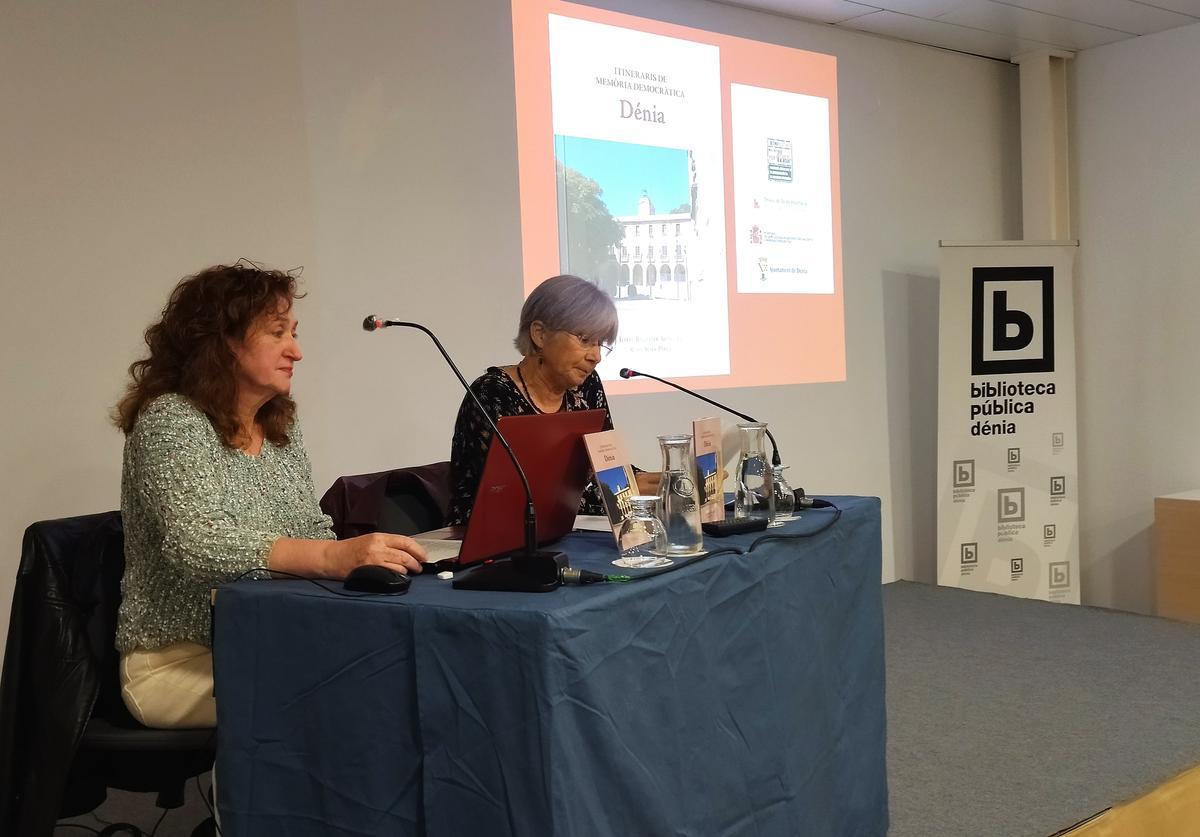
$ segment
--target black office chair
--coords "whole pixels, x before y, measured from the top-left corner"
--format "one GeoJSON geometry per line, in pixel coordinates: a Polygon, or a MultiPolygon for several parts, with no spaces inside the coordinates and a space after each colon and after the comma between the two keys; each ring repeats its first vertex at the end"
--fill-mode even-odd
{"type": "MultiPolygon", "coordinates": [[[[0,833],[36,837],[53,834],[56,819],[88,813],[104,801],[109,787],[138,792],[156,791],[159,808],[177,808],[183,804],[185,780],[211,769],[215,752],[215,730],[156,730],[143,727],[128,712],[120,696],[117,652],[114,641],[124,562],[122,525],[119,511],[35,523],[26,530],[14,596],[0,689],[0,833]]],[[[130,824],[113,824],[104,833],[141,833],[130,824]]]]}
{"type": "Polygon", "coordinates": [[[442,462],[367,474],[344,476],[337,479],[320,500],[321,509],[332,517],[334,530],[340,540],[374,532],[386,532],[409,535],[442,527],[448,518],[450,490],[450,462],[442,462]]]}

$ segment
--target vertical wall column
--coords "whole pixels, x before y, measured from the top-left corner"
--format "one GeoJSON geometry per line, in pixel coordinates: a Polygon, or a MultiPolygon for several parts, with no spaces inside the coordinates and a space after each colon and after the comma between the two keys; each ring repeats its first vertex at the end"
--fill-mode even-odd
{"type": "Polygon", "coordinates": [[[1074,54],[1055,50],[1040,50],[1012,57],[1012,61],[1020,67],[1020,103],[1023,212],[1022,237],[1026,240],[1065,240],[1071,237],[1068,158],[1066,63],[1074,54]]]}

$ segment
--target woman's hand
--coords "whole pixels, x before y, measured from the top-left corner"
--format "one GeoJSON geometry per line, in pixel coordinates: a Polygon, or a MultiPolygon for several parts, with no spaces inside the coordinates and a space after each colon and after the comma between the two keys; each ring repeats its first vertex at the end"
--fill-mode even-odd
{"type": "Polygon", "coordinates": [[[420,573],[426,554],[424,548],[407,536],[385,533],[373,533],[331,543],[329,575],[334,578],[343,578],[358,566],[373,564],[382,565],[402,573],[420,573]]]}
{"type": "Polygon", "coordinates": [[[646,496],[657,496],[659,491],[662,477],[661,472],[653,472],[644,471],[635,473],[635,479],[637,484],[638,494],[646,496]]]}

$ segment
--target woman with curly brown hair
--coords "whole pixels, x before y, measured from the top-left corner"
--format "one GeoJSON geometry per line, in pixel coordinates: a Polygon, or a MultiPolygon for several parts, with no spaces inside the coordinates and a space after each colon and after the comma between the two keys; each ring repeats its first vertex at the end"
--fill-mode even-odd
{"type": "Polygon", "coordinates": [[[144,335],[150,354],[130,367],[131,382],[113,417],[126,436],[121,490],[126,562],[116,641],[121,657],[122,694],[131,714],[151,727],[199,727],[215,725],[208,590],[256,568],[312,577],[340,578],[359,565],[380,564],[402,572],[419,572],[423,549],[407,537],[379,533],[337,542],[317,500],[290,390],[295,364],[302,359],[292,302],[299,296],[293,275],[241,262],[213,267],[182,280],[172,292],[161,317],[144,335]]]}

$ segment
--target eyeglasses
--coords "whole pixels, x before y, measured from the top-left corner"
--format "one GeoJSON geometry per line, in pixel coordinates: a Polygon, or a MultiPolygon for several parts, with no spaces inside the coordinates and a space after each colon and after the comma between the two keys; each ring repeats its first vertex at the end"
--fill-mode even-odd
{"type": "Polygon", "coordinates": [[[608,356],[613,349],[612,345],[599,340],[572,332],[566,332],[576,340],[583,348],[588,349],[598,348],[601,352],[603,356],[608,356]]]}

